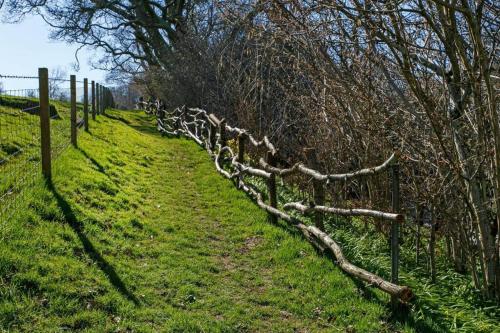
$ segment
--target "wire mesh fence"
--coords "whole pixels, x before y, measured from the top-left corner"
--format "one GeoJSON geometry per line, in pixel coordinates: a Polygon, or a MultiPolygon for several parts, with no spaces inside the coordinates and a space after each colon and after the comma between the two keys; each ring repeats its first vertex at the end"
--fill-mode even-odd
{"type": "MultiPolygon", "coordinates": [[[[25,189],[30,188],[35,183],[42,173],[42,161],[41,98],[44,90],[40,90],[41,81],[38,76],[0,75],[0,223],[8,220],[27,198],[25,189]],[[17,85],[28,86],[37,88],[6,90],[5,85],[9,86],[9,80],[15,81],[17,85]]],[[[74,101],[72,98],[71,79],[49,78],[47,84],[49,122],[50,160],[58,158],[72,143],[76,144],[77,131],[84,128],[84,102],[85,90],[84,81],[74,81],[74,101]],[[72,120],[72,107],[77,111],[72,120]],[[76,139],[72,141],[72,130],[76,139]]],[[[92,113],[92,105],[96,105],[97,114],[101,113],[104,107],[112,105],[102,100],[95,100],[99,95],[92,96],[91,82],[88,82],[88,111],[92,113]]],[[[99,91],[102,96],[104,91],[99,91]]]]}
{"type": "Polygon", "coordinates": [[[59,94],[55,96],[57,98],[50,98],[50,104],[55,106],[55,101],[57,106],[55,112],[50,112],[51,154],[53,160],[60,156],[65,149],[69,147],[71,143],[70,138],[71,133],[70,112],[70,88],[66,88],[62,89],[59,89],[59,94]]]}
{"type": "Polygon", "coordinates": [[[15,209],[23,199],[23,189],[28,187],[34,183],[38,174],[40,159],[40,129],[38,113],[39,109],[39,89],[20,89],[18,90],[6,90],[0,91],[0,221],[7,220],[15,209]]]}

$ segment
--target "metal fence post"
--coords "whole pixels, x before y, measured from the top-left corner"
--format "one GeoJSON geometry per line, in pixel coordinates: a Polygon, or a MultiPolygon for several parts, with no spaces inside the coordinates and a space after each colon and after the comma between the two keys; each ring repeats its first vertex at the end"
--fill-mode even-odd
{"type": "MultiPolygon", "coordinates": [[[[399,279],[399,221],[392,221],[391,226],[391,282],[397,284],[399,279]]],[[[399,171],[399,165],[396,163],[391,166],[392,175],[391,179],[392,195],[392,209],[395,214],[400,212],[399,171]]],[[[394,310],[398,305],[398,301],[397,297],[393,296],[391,298],[391,304],[394,310]]]]}
{"type": "Polygon", "coordinates": [[[71,142],[74,147],[78,146],[77,145],[77,135],[76,120],[77,122],[76,115],[76,76],[71,74],[70,79],[70,95],[71,113],[70,117],[71,121],[71,142]]]}
{"type": "Polygon", "coordinates": [[[51,157],[50,122],[49,90],[48,72],[48,68],[39,68],[38,72],[39,80],[39,92],[40,114],[41,143],[41,157],[42,173],[45,179],[51,179],[51,157]]]}
{"type": "Polygon", "coordinates": [[[84,114],[84,121],[85,131],[89,131],[88,107],[88,79],[86,78],[84,78],[84,94],[83,98],[84,106],[83,104],[84,114]]]}

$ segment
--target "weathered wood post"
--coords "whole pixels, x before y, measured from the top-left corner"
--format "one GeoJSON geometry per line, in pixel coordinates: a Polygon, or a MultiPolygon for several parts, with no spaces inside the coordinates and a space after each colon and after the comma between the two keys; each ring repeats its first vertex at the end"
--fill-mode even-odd
{"type": "MultiPolygon", "coordinates": [[[[271,173],[270,177],[267,182],[269,198],[269,205],[274,208],[277,208],[277,200],[276,179],[276,175],[273,173],[271,173]]],[[[276,165],[276,159],[273,152],[271,151],[267,151],[266,156],[266,161],[270,166],[275,167],[276,165]]],[[[274,214],[270,214],[270,219],[273,223],[277,223],[278,219],[277,218],[274,214]]]]}
{"type": "MultiPolygon", "coordinates": [[[[314,205],[319,206],[324,205],[325,201],[325,192],[323,182],[314,179],[312,180],[313,190],[313,197],[314,205]]],[[[316,170],[320,169],[319,163],[317,157],[316,150],[313,148],[307,148],[303,150],[310,167],[316,170]]],[[[324,213],[315,211],[314,214],[314,221],[316,227],[323,231],[325,230],[324,225],[324,213]]]]}
{"type": "Polygon", "coordinates": [[[102,114],[105,114],[105,87],[102,85],[100,86],[101,90],[101,108],[102,114]]]}
{"type": "MultiPolygon", "coordinates": [[[[174,126],[175,126],[175,130],[177,130],[177,131],[181,129],[182,115],[182,111],[180,109],[176,109],[177,111],[175,113],[177,117],[176,118],[174,126]]],[[[176,133],[178,133],[177,136],[179,136],[179,132],[176,133]]]]}
{"type": "Polygon", "coordinates": [[[100,113],[104,115],[105,114],[104,97],[104,88],[101,84],[100,87],[100,113]]]}
{"type": "Polygon", "coordinates": [[[226,120],[224,119],[222,119],[219,124],[219,140],[221,147],[225,147],[227,145],[226,126],[226,120]]]}
{"type": "Polygon", "coordinates": [[[103,104],[102,102],[103,108],[103,114],[105,114],[105,110],[107,106],[106,103],[107,102],[106,99],[106,87],[104,86],[102,86],[102,94],[103,104]]]}
{"type": "Polygon", "coordinates": [[[97,82],[95,87],[96,89],[96,111],[99,116],[101,110],[100,109],[100,86],[97,82]]]}
{"type": "Polygon", "coordinates": [[[110,91],[108,87],[106,87],[106,107],[109,108],[111,107],[110,96],[110,91]]]}
{"type": "Polygon", "coordinates": [[[50,115],[49,96],[48,68],[39,68],[38,72],[39,80],[39,92],[40,114],[41,143],[41,157],[42,173],[46,180],[51,179],[51,150],[50,127],[50,115]]]}
{"type": "Polygon", "coordinates": [[[213,151],[215,149],[216,141],[216,134],[217,128],[210,120],[209,123],[209,143],[210,149],[213,151]]]}
{"type": "MultiPolygon", "coordinates": [[[[180,126],[181,128],[183,123],[185,124],[187,120],[187,113],[185,107],[183,106],[180,110],[180,118],[181,124],[180,122],[181,126],[180,126]]],[[[154,111],[157,112],[157,110],[154,111]]]]}
{"type": "Polygon", "coordinates": [[[244,161],[245,147],[245,143],[248,135],[244,132],[238,135],[238,154],[237,161],[241,163],[245,162],[244,161]]]}
{"type": "MultiPolygon", "coordinates": [[[[244,163],[245,145],[246,140],[248,135],[246,135],[248,134],[244,132],[239,134],[237,139],[238,143],[238,151],[237,162],[242,163],[244,163]]],[[[243,175],[238,176],[238,188],[240,188],[242,180],[243,175]]]]}
{"type": "MultiPolygon", "coordinates": [[[[398,285],[399,273],[399,221],[392,221],[391,226],[391,282],[398,285]]],[[[399,169],[399,165],[396,161],[391,167],[392,203],[392,209],[394,213],[400,213],[400,200],[399,169]]],[[[396,309],[399,303],[397,297],[393,296],[391,298],[391,304],[394,310],[396,309]]]]}
{"type": "Polygon", "coordinates": [[[95,122],[96,118],[96,92],[95,81],[92,80],[91,82],[92,98],[92,118],[95,122]]]}
{"type": "Polygon", "coordinates": [[[88,98],[88,79],[86,78],[84,78],[84,92],[83,101],[84,121],[85,131],[89,132],[89,119],[88,115],[89,111],[88,98]]]}
{"type": "Polygon", "coordinates": [[[71,142],[74,147],[78,146],[77,145],[77,129],[76,124],[77,120],[76,109],[76,76],[71,74],[70,79],[70,94],[71,112],[70,116],[71,130],[71,142]]]}

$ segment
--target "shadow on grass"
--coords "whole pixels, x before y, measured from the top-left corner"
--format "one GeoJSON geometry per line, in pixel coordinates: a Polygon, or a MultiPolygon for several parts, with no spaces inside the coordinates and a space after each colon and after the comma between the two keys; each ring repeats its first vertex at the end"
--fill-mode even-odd
{"type": "Polygon", "coordinates": [[[117,120],[122,122],[128,125],[132,124],[128,120],[121,117],[114,116],[108,113],[105,113],[107,114],[102,115],[110,119],[117,120]]]}
{"type": "Polygon", "coordinates": [[[84,232],[84,227],[81,222],[79,222],[70,205],[59,193],[51,180],[47,180],[46,183],[48,188],[53,194],[59,207],[63,213],[65,220],[77,235],[83,247],[86,254],[94,261],[107,277],[111,284],[125,297],[136,305],[140,305],[140,303],[136,296],[130,292],[113,267],[108,263],[104,257],[102,257],[84,232]]]}
{"type": "Polygon", "coordinates": [[[85,150],[80,147],[76,148],[83,154],[85,158],[91,161],[93,165],[97,168],[100,173],[105,174],[106,174],[105,169],[99,162],[89,155],[88,154],[85,150]]]}
{"type": "MultiPolygon", "coordinates": [[[[446,327],[442,316],[437,314],[438,308],[437,304],[432,304],[416,296],[411,300],[409,304],[400,304],[397,309],[393,310],[390,302],[380,298],[368,284],[358,279],[353,277],[345,272],[342,272],[346,278],[350,279],[359,291],[361,296],[365,299],[371,302],[376,303],[384,307],[390,315],[388,319],[390,323],[398,323],[402,326],[408,326],[412,328],[417,332],[424,332],[428,333],[441,332],[448,332],[449,328],[446,327]],[[410,309],[413,305],[417,311],[423,311],[425,314],[425,319],[421,320],[416,320],[410,309]]],[[[303,233],[296,228],[279,218],[276,224],[269,213],[267,219],[269,223],[286,231],[293,236],[299,237],[307,241],[313,248],[318,256],[323,256],[327,258],[336,266],[336,259],[332,252],[328,250],[323,250],[319,248],[305,237],[303,233]]],[[[250,194],[243,192],[247,198],[257,204],[254,199],[250,194]]],[[[247,186],[252,186],[255,190],[259,190],[255,186],[247,184],[247,186]]],[[[268,200],[264,193],[263,201],[268,200]]],[[[233,184],[237,187],[236,181],[232,180],[233,184]]],[[[351,262],[355,265],[359,265],[357,262],[351,262]]]]}
{"type": "MultiPolygon", "coordinates": [[[[390,323],[411,327],[417,332],[445,332],[449,331],[443,316],[438,313],[438,306],[423,299],[414,298],[409,305],[401,305],[395,310],[391,309],[391,303],[383,299],[366,283],[355,278],[344,272],[346,278],[350,279],[354,284],[364,299],[382,306],[391,314],[388,319],[390,323]],[[419,319],[414,316],[415,312],[423,312],[426,319],[419,319]],[[410,307],[416,308],[411,312],[410,307]]],[[[151,119],[144,115],[140,115],[134,118],[133,122],[118,116],[107,114],[105,116],[110,119],[117,120],[132,128],[144,133],[161,135],[157,130],[151,119]]],[[[288,233],[306,240],[308,239],[296,228],[280,220],[276,223],[272,224],[287,231],[288,233]]],[[[336,258],[330,251],[323,251],[312,245],[318,255],[327,257],[335,266],[336,258]]],[[[255,199],[249,194],[244,192],[247,198],[255,202],[255,199]]],[[[166,138],[177,138],[177,137],[164,134],[166,138]]],[[[273,222],[272,218],[268,215],[268,222],[273,222]]],[[[205,150],[197,145],[201,151],[205,150]]],[[[233,184],[237,187],[234,179],[233,184]]],[[[354,262],[352,264],[360,264],[354,262]]]]}
{"type": "Polygon", "coordinates": [[[432,314],[437,312],[440,308],[437,306],[432,308],[432,313],[429,310],[430,306],[427,302],[424,303],[416,297],[410,302],[416,307],[416,311],[423,310],[424,316],[426,317],[420,320],[416,320],[409,310],[408,305],[400,305],[397,311],[393,311],[388,304],[389,311],[392,311],[390,321],[399,323],[403,326],[405,325],[411,327],[417,332],[427,332],[431,333],[438,332],[450,332],[450,329],[445,326],[445,319],[436,314],[432,314]],[[425,307],[426,311],[422,309],[425,307]]]}
{"type": "Polygon", "coordinates": [[[151,122],[152,119],[144,119],[143,115],[140,116],[135,119],[138,123],[132,122],[124,118],[119,116],[115,116],[108,113],[104,115],[104,116],[110,119],[119,121],[130,127],[135,129],[141,132],[149,134],[154,134],[159,135],[159,133],[156,128],[154,124],[153,126],[151,122]]]}

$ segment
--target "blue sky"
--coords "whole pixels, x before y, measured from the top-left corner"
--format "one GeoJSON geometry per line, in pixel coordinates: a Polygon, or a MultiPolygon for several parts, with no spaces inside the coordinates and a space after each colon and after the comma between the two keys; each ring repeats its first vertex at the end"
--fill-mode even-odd
{"type": "MultiPolygon", "coordinates": [[[[59,66],[67,71],[68,75],[73,74],[77,75],[77,80],[82,80],[86,77],[97,82],[104,82],[105,76],[105,72],[100,70],[93,70],[89,64],[89,59],[95,58],[97,54],[92,50],[83,49],[79,52],[80,70],[77,72],[73,69],[72,64],[76,63],[74,54],[78,46],[49,40],[49,28],[40,17],[29,16],[22,22],[18,24],[10,24],[0,23],[0,43],[1,47],[0,56],[0,74],[7,75],[16,75],[37,76],[38,67],[46,67],[50,70],[59,66]]],[[[0,79],[5,89],[23,89],[36,88],[39,84],[34,80],[22,80],[0,79]]]]}

